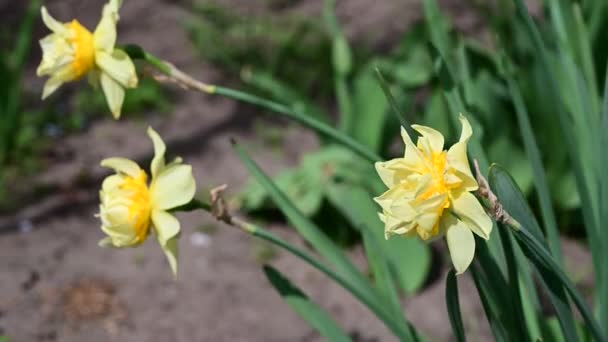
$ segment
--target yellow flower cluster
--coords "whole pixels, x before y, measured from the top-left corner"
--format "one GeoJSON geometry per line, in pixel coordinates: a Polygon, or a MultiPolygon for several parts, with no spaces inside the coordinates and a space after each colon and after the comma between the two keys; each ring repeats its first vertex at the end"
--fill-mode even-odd
{"type": "Polygon", "coordinates": [[[415,125],[411,127],[421,135],[415,145],[403,127],[402,135],[405,146],[404,157],[376,163],[376,170],[389,190],[375,199],[382,209],[380,216],[385,225],[385,234],[387,238],[392,235],[417,236],[424,240],[428,240],[445,235],[455,269],[459,275],[468,268],[474,256],[475,244],[473,233],[487,240],[490,235],[493,223],[477,199],[471,192],[477,190],[478,185],[471,172],[467,156],[467,143],[472,134],[471,126],[465,117],[460,115],[462,129],[460,140],[446,151],[444,149],[444,136],[430,127],[415,125]]]}
{"type": "MultiPolygon", "coordinates": [[[[148,174],[133,161],[123,158],[109,158],[102,161],[100,165],[113,169],[116,173],[106,178],[103,182],[100,194],[100,204],[98,216],[101,220],[101,229],[108,236],[100,241],[100,245],[122,248],[136,246],[144,242],[153,230],[160,245],[166,255],[172,270],[176,275],[178,246],[177,241],[180,231],[180,223],[169,211],[190,202],[194,197],[196,186],[191,166],[182,164],[180,157],[166,165],[164,156],[166,147],[161,138],[153,129],[149,128],[148,133],[153,142],[155,154],[150,167],[151,181],[148,181],[148,174]]],[[[122,0],[111,0],[104,6],[101,19],[95,30],[91,32],[76,20],[64,24],[52,18],[45,7],[41,8],[42,19],[52,33],[40,40],[43,56],[37,71],[38,76],[50,76],[44,86],[42,98],[47,98],[64,83],[78,80],[88,75],[89,81],[95,86],[100,85],[104,93],[110,110],[117,120],[120,116],[126,88],[136,88],[138,81],[134,64],[125,52],[116,48],[116,27],[122,0]]]]}
{"type": "Polygon", "coordinates": [[[177,238],[180,231],[179,221],[168,211],[172,209],[188,203],[193,199],[196,188],[191,166],[182,164],[181,158],[177,158],[172,162],[166,165],[164,156],[166,148],[164,143],[160,137],[153,129],[149,128],[148,133],[153,142],[155,154],[150,167],[152,179],[148,182],[148,174],[133,161],[123,158],[109,158],[102,161],[101,165],[115,170],[116,174],[107,177],[103,182],[100,197],[101,202],[99,215],[102,223],[102,229],[108,236],[99,242],[103,246],[126,247],[136,246],[144,242],[153,229],[157,235],[158,240],[168,259],[173,272],[177,273],[177,238]]]}
{"type": "MultiPolygon", "coordinates": [[[[467,156],[467,144],[473,130],[466,118],[461,115],[462,131],[459,141],[446,151],[444,147],[444,137],[433,128],[416,125],[411,126],[420,134],[416,145],[403,128],[402,134],[405,145],[404,157],[376,163],[377,172],[389,190],[375,199],[381,208],[380,219],[385,223],[385,234],[387,238],[393,235],[416,236],[426,241],[445,235],[455,269],[459,275],[468,268],[474,256],[475,244],[473,233],[488,240],[493,224],[472,192],[479,187],[471,172],[467,156]]],[[[182,164],[179,158],[168,164],[164,163],[165,144],[157,133],[149,127],[148,134],[153,142],[155,154],[150,167],[151,177],[134,162],[124,158],[111,158],[103,160],[101,165],[117,172],[105,179],[100,192],[100,209],[101,229],[108,236],[99,242],[102,246],[125,247],[136,246],[144,242],[153,230],[168,259],[173,272],[177,273],[177,240],[180,230],[180,223],[169,211],[192,201],[196,188],[191,166],[182,164]]],[[[138,82],[134,64],[125,52],[116,48],[116,27],[122,0],[110,0],[103,8],[101,19],[95,30],[91,32],[76,20],[66,23],[59,22],[50,16],[45,7],[41,9],[43,22],[53,32],[40,41],[43,53],[42,60],[37,70],[38,76],[50,76],[44,87],[42,97],[46,98],[64,83],[79,80],[87,74],[92,85],[100,84],[114,118],[119,118],[126,88],[135,88],[138,82]]]]}

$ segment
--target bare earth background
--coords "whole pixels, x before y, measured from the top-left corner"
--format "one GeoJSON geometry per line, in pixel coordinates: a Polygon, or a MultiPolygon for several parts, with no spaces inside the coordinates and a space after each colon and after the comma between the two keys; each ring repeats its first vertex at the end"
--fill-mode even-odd
{"type": "MultiPolygon", "coordinates": [[[[248,146],[257,161],[271,174],[297,162],[301,154],[316,147],[315,137],[304,130],[288,128],[281,151],[273,151],[252,133],[252,110],[224,99],[185,93],[179,96],[170,116],[146,115],[144,120],[100,121],[81,134],[64,139],[54,147],[63,158],[32,182],[54,187],[53,195],[37,198],[14,215],[0,217],[0,329],[14,341],[315,341],[322,339],[289,308],[268,284],[261,270],[260,254],[268,248],[244,234],[217,223],[200,212],[181,216],[182,230],[179,280],[173,280],[163,254],[153,239],[137,249],[115,250],[99,248],[96,243],[102,236],[95,214],[97,210],[97,187],[107,171],[97,166],[102,157],[122,155],[148,164],[152,153],[151,144],[144,132],[148,122],[166,139],[170,153],[181,156],[193,166],[198,183],[207,189],[227,182],[234,194],[249,178],[230,147],[229,138],[233,137],[248,146]]],[[[186,1],[127,0],[121,13],[119,41],[136,42],[195,76],[211,82],[220,82],[224,77],[210,65],[204,65],[193,51],[183,28],[190,3],[186,1]]],[[[270,262],[285,273],[311,297],[331,312],[342,325],[360,341],[393,341],[391,334],[362,305],[322,275],[288,254],[280,252],[270,262]]],[[[422,16],[419,0],[380,0],[371,5],[367,0],[339,1],[338,14],[350,38],[376,46],[393,43],[411,22],[422,16]]],[[[443,295],[447,264],[440,253],[436,253],[435,276],[419,294],[403,300],[408,317],[430,341],[452,341],[443,295]]],[[[492,339],[471,280],[465,275],[461,284],[461,303],[467,332],[472,342],[492,339]]],[[[53,16],[65,21],[77,16],[88,27],[94,27],[104,0],[54,0],[46,4],[53,16]]],[[[480,24],[466,12],[466,1],[439,1],[456,17],[458,28],[472,30],[480,24]]],[[[310,15],[321,15],[322,0],[301,1],[277,15],[295,11],[310,15]]],[[[262,1],[226,0],[242,15],[266,10],[262,1]]],[[[566,254],[575,262],[589,257],[575,243],[566,243],[566,254]]],[[[32,76],[40,51],[35,47],[28,85],[33,90],[42,88],[42,81],[32,76]]],[[[302,241],[286,226],[278,224],[271,229],[285,238],[303,245],[302,241]]],[[[0,1],[1,14],[16,8],[12,2],[0,1]]],[[[356,260],[364,260],[360,249],[349,251],[356,260]]],[[[40,25],[39,37],[47,32],[40,25]]],[[[282,124],[267,118],[267,124],[282,124]]]]}

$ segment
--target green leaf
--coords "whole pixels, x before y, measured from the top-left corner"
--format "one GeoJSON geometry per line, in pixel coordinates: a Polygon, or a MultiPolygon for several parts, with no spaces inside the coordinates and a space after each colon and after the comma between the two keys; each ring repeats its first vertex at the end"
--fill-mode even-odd
{"type": "Polygon", "coordinates": [[[379,316],[396,335],[402,337],[411,335],[408,327],[395,321],[394,317],[385,309],[377,309],[385,304],[382,299],[377,293],[369,284],[369,282],[363,275],[335,244],[313,223],[304,216],[288,198],[259,167],[249,156],[241,146],[236,144],[234,145],[239,157],[252,175],[255,178],[263,185],[277,206],[284,214],[290,222],[307,241],[328,261],[334,266],[337,272],[345,278],[345,280],[358,290],[368,301],[372,306],[377,308],[376,312],[379,316]]]}
{"type": "Polygon", "coordinates": [[[433,75],[433,65],[431,57],[425,45],[421,44],[417,44],[408,53],[407,58],[403,61],[397,61],[392,67],[391,74],[397,82],[404,87],[409,88],[413,88],[423,86],[429,82],[433,75]]]}
{"type": "Polygon", "coordinates": [[[431,265],[431,253],[429,247],[418,239],[395,237],[386,241],[384,237],[384,227],[377,214],[378,209],[368,191],[352,184],[333,184],[327,188],[329,201],[344,214],[355,227],[370,232],[383,250],[390,263],[392,268],[396,274],[399,284],[406,293],[411,294],[420,288],[428,277],[431,265]]]}
{"type": "Polygon", "coordinates": [[[242,74],[242,78],[247,84],[267,93],[275,100],[284,103],[288,104],[296,111],[308,114],[320,121],[327,123],[330,121],[329,116],[326,111],[307,98],[306,95],[301,93],[296,89],[281,80],[277,79],[275,76],[268,72],[247,69],[242,74]]]}
{"type": "Polygon", "coordinates": [[[352,124],[352,135],[360,142],[368,146],[375,151],[379,151],[383,137],[383,129],[385,125],[388,106],[381,87],[379,87],[371,69],[365,69],[358,73],[354,81],[353,92],[353,107],[355,120],[352,124]]]}
{"type": "Polygon", "coordinates": [[[492,331],[495,341],[509,341],[507,338],[508,334],[501,316],[503,312],[502,307],[498,302],[500,296],[493,292],[487,276],[480,270],[479,264],[475,263],[469,269],[475,284],[482,305],[492,331]]]}
{"type": "Polygon", "coordinates": [[[445,294],[448,313],[453,332],[458,342],[465,342],[466,340],[460,309],[459,297],[457,280],[455,275],[455,271],[453,269],[449,271],[446,280],[446,287],[445,294]]]}
{"type": "Polygon", "coordinates": [[[278,114],[283,115],[312,129],[322,135],[332,139],[350,149],[364,158],[373,162],[383,160],[380,156],[364,145],[361,144],[351,137],[320,121],[310,116],[294,110],[282,104],[259,97],[251,94],[228,88],[218,86],[214,88],[214,93],[220,95],[240,101],[258,106],[272,111],[278,114]]]}
{"type": "MultiPolygon", "coordinates": [[[[489,176],[489,180],[490,186],[507,212],[524,227],[522,229],[539,241],[544,241],[544,237],[536,220],[523,195],[511,177],[501,168],[497,165],[493,165],[490,169],[489,176]]],[[[543,283],[549,292],[550,299],[556,311],[565,334],[569,338],[576,341],[574,318],[570,309],[567,296],[563,288],[552,274],[547,270],[546,265],[539,265],[534,263],[537,270],[542,276],[543,283]]],[[[530,251],[525,247],[520,245],[527,257],[530,258],[530,251]]]]}
{"type": "Polygon", "coordinates": [[[527,341],[531,340],[527,329],[522,298],[523,298],[519,284],[519,261],[516,256],[513,245],[512,238],[510,235],[509,228],[499,223],[499,231],[504,249],[507,264],[508,276],[508,296],[510,300],[513,318],[514,328],[512,332],[516,339],[522,341],[527,341]]]}
{"type": "Polygon", "coordinates": [[[384,78],[379,68],[376,68],[376,76],[381,89],[383,92],[387,102],[390,106],[395,117],[397,119],[401,126],[405,128],[412,138],[416,136],[415,131],[411,127],[411,126],[407,121],[404,115],[400,109],[396,101],[391,92],[388,84],[384,78]]]}
{"type": "Polygon", "coordinates": [[[572,326],[565,326],[561,316],[566,311],[572,316],[566,295],[562,294],[564,287],[578,309],[594,339],[598,341],[605,341],[602,331],[582,296],[553,259],[545,247],[540,243],[536,239],[529,231],[523,227],[514,234],[527,257],[532,261],[545,283],[547,288],[558,301],[553,300],[553,304],[558,314],[558,318],[568,341],[577,341],[576,328],[573,318],[570,318],[572,326]]]}
{"type": "Polygon", "coordinates": [[[322,335],[330,341],[346,342],[352,339],[344,332],[327,312],[308,298],[305,294],[276,269],[269,265],[264,265],[263,270],[267,278],[270,282],[283,298],[292,308],[297,313],[322,335]]]}
{"type": "MultiPolygon", "coordinates": [[[[552,253],[561,265],[563,262],[559,234],[554,211],[552,206],[551,195],[545,175],[544,168],[540,152],[532,128],[529,116],[520,91],[515,81],[507,69],[503,73],[507,80],[508,86],[517,116],[520,130],[524,143],[526,151],[531,163],[534,176],[533,179],[541,209],[545,230],[549,240],[549,243],[552,253]]],[[[511,63],[507,60],[506,63],[511,63]]]]}

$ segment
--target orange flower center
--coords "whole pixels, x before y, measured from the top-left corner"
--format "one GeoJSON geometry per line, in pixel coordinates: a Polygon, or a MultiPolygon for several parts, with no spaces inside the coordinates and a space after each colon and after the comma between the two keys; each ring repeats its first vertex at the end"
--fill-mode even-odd
{"type": "MultiPolygon", "coordinates": [[[[435,196],[447,193],[449,190],[445,177],[447,161],[447,154],[445,150],[440,152],[433,152],[432,157],[427,161],[429,161],[426,172],[432,176],[431,184],[426,191],[419,196],[420,199],[425,200],[435,196]]],[[[449,207],[449,201],[445,207],[445,208],[449,207]]]]}
{"type": "Polygon", "coordinates": [[[150,232],[151,223],[150,222],[151,208],[149,191],[147,183],[147,174],[142,170],[137,177],[125,177],[123,182],[120,187],[123,190],[127,190],[130,194],[128,195],[129,203],[128,207],[129,215],[129,219],[132,223],[135,230],[138,242],[143,242],[147,237],[150,232]]]}
{"type": "Polygon", "coordinates": [[[75,79],[80,79],[90,71],[95,65],[94,41],[92,33],[83,26],[76,20],[72,20],[68,25],[74,36],[69,40],[74,49],[74,59],[71,65],[71,67],[75,75],[75,79]]]}

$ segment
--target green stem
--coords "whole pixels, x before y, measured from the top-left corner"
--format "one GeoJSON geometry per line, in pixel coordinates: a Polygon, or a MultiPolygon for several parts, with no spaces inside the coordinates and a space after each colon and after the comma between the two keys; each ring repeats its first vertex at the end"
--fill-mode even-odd
{"type": "MultiPolygon", "coordinates": [[[[402,341],[414,341],[411,332],[407,330],[394,319],[390,312],[368,295],[352,284],[339,274],[335,272],[303,250],[298,248],[292,244],[261,227],[250,223],[236,217],[227,216],[222,221],[231,226],[239,229],[254,236],[269,242],[281,248],[298,257],[327,276],[353,295],[379,317],[396,336],[399,336],[402,341]]],[[[181,207],[175,209],[172,211],[191,211],[201,209],[212,214],[212,206],[207,203],[194,199],[189,203],[181,207]]]]}
{"type": "Polygon", "coordinates": [[[126,45],[121,48],[132,58],[145,60],[164,74],[172,78],[177,82],[191,89],[197,90],[204,93],[221,95],[239,101],[251,104],[274,112],[287,117],[309,128],[342,144],[369,161],[374,162],[383,160],[383,158],[349,136],[326,124],[313,118],[312,116],[301,113],[287,106],[258,96],[234,89],[206,84],[196,80],[181,71],[171,64],[158,58],[147,52],[137,45],[126,45]]]}

